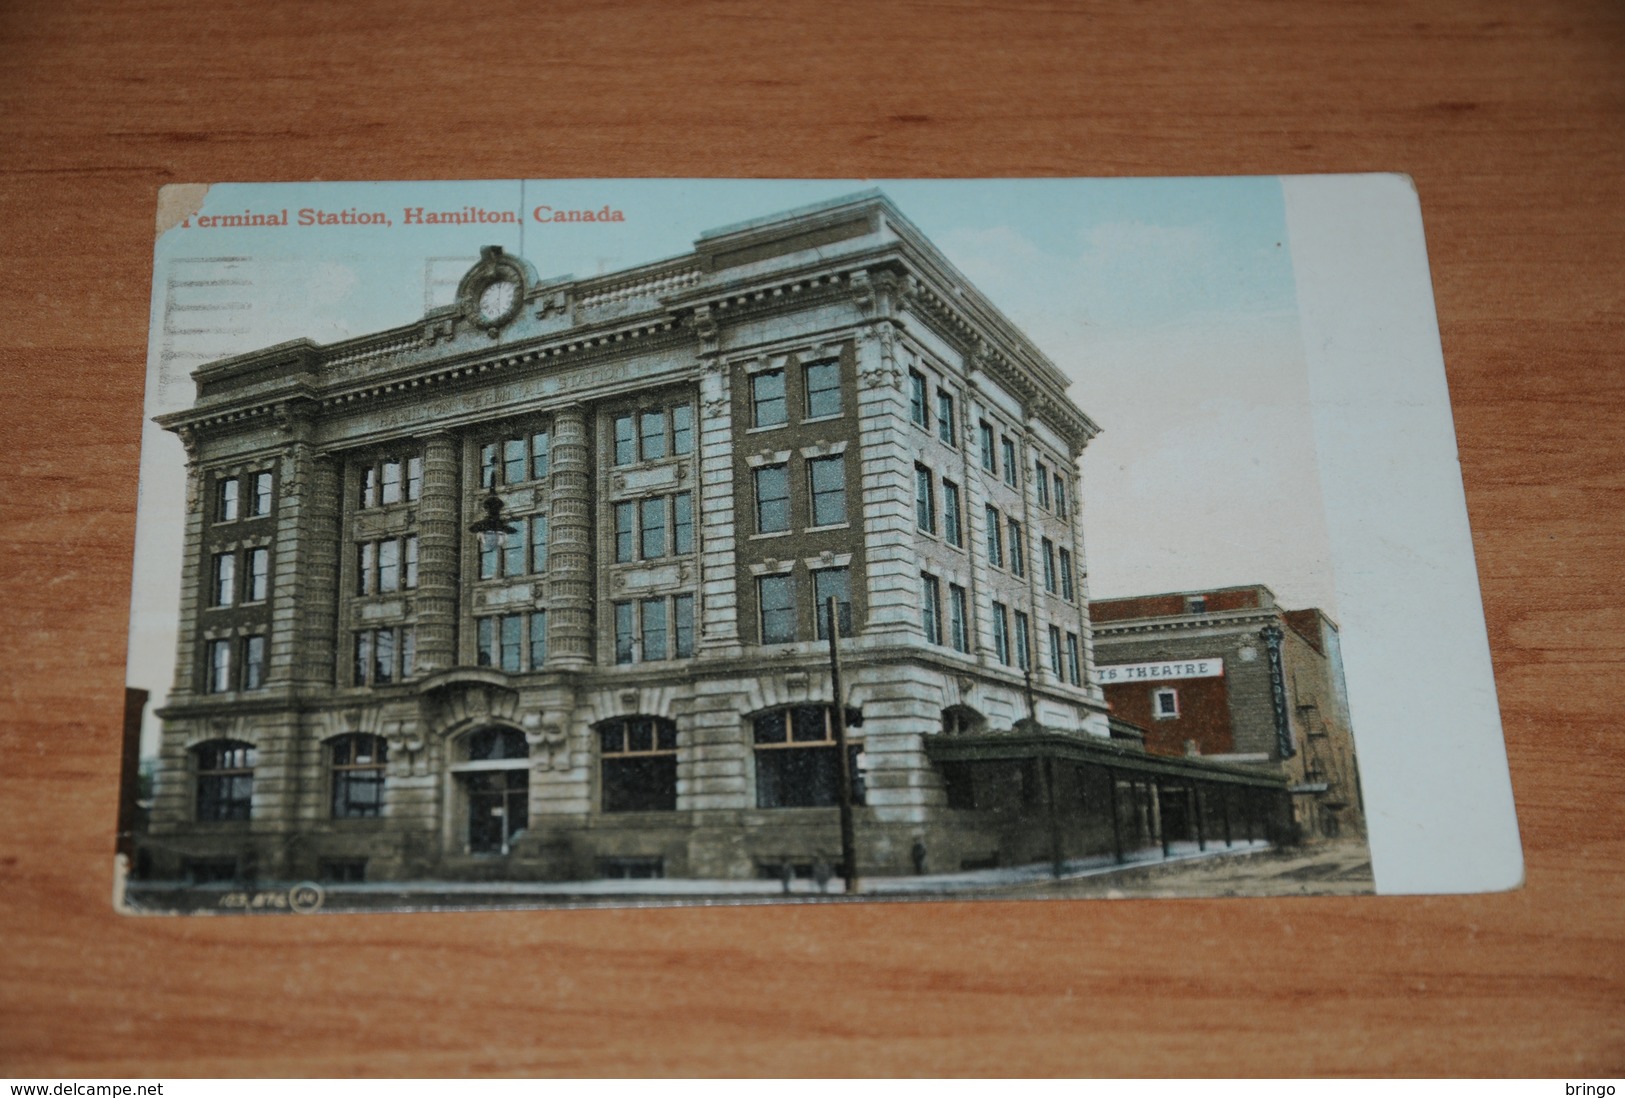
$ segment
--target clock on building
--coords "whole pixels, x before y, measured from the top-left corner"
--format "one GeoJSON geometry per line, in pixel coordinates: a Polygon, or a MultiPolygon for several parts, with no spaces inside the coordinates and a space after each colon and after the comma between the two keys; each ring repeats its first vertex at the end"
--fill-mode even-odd
{"type": "Polygon", "coordinates": [[[500,247],[489,246],[481,249],[481,259],[465,276],[459,288],[458,297],[464,315],[475,325],[486,330],[494,339],[501,328],[516,318],[522,306],[528,281],[526,265],[516,257],[504,253],[500,247]]]}

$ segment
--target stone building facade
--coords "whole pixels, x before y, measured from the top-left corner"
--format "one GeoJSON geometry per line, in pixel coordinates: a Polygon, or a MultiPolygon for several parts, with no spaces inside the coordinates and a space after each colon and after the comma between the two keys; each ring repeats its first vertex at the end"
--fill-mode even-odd
{"type": "Polygon", "coordinates": [[[703,234],[690,254],[596,278],[543,280],[523,261],[490,247],[462,281],[456,303],[396,329],[321,347],[303,339],[200,367],[194,407],[162,418],[190,455],[180,639],[144,853],[156,877],[197,881],[247,877],[339,880],[754,876],[837,856],[838,759],[833,741],[823,599],[837,597],[851,730],[858,862],[863,872],[910,872],[922,840],[941,869],[1027,856],[952,789],[931,744],[950,737],[965,745],[1021,727],[1045,743],[1115,750],[1093,664],[1076,463],[1096,427],[1065,395],[1065,377],[881,195],[872,192],[703,234]],[[498,502],[504,533],[486,540],[470,530],[498,502]]]}
{"type": "Polygon", "coordinates": [[[1302,838],[1328,838],[1364,835],[1364,820],[1337,626],[1320,609],[1283,610],[1267,586],[1248,586],[1092,601],[1090,608],[1100,681],[1113,716],[1144,730],[1147,753],[1271,766],[1286,778],[1293,802],[1293,822],[1302,838]]]}

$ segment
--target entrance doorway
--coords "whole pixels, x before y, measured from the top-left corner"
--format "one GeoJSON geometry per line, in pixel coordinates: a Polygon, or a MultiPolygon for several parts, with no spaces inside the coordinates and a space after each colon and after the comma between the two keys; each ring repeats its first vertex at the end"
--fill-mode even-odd
{"type": "Polygon", "coordinates": [[[508,854],[514,839],[528,827],[529,767],[528,746],[522,733],[513,728],[487,728],[471,733],[464,741],[464,760],[454,767],[466,807],[467,845],[470,854],[508,854]]]}

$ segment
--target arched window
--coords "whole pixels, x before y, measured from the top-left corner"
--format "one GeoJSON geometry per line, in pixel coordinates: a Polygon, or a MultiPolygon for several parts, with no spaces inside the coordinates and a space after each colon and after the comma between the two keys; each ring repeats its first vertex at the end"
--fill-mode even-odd
{"type": "Polygon", "coordinates": [[[513,728],[491,727],[472,732],[463,742],[464,761],[455,766],[466,802],[468,826],[468,848],[472,853],[507,854],[514,838],[528,826],[528,805],[529,749],[523,733],[513,728]]]}
{"type": "Polygon", "coordinates": [[[331,814],[334,819],[374,818],[381,814],[387,757],[387,742],[380,736],[361,734],[339,736],[330,743],[331,782],[331,814]]]}
{"type": "Polygon", "coordinates": [[[230,740],[216,740],[200,744],[194,750],[196,789],[196,816],[199,821],[219,821],[248,820],[251,814],[253,779],[256,752],[254,746],[245,742],[230,740]]]}
{"type": "Polygon", "coordinates": [[[601,804],[603,812],[672,811],[677,808],[677,730],[674,721],[660,717],[633,716],[605,721],[597,725],[601,762],[601,804]]]}
{"type": "MultiPolygon", "coordinates": [[[[762,808],[835,806],[839,801],[840,770],[830,706],[806,705],[769,710],[752,718],[756,768],[757,805],[762,808]]],[[[864,782],[857,761],[863,745],[848,741],[852,802],[861,805],[864,800],[864,782]]]]}

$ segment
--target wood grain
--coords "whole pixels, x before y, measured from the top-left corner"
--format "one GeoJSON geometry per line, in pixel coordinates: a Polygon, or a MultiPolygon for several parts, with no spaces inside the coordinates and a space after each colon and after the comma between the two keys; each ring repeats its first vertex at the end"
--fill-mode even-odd
{"type": "Polygon", "coordinates": [[[12,2],[0,10],[0,196],[3,405],[0,510],[0,1073],[73,1075],[566,1073],[1103,1074],[1537,1074],[1581,1078],[1625,1071],[1625,846],[1620,822],[1625,458],[1625,247],[1625,8],[1611,2],[1070,4],[1052,0],[511,5],[12,2]],[[1223,174],[1409,171],[1422,197],[1463,465],[1528,865],[1526,889],[1471,897],[994,904],[247,919],[124,919],[110,910],[111,853],[155,191],[161,183],[234,180],[680,175],[842,176],[1223,174]]]}

